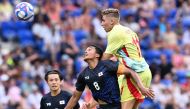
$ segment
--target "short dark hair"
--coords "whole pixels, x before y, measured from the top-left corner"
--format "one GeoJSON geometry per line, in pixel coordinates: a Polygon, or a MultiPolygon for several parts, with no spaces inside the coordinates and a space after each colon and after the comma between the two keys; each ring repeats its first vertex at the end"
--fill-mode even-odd
{"type": "Polygon", "coordinates": [[[89,45],[95,48],[97,54],[98,54],[101,56],[98,58],[100,61],[103,55],[103,50],[99,47],[96,45],[89,45]]]}
{"type": "Polygon", "coordinates": [[[118,9],[110,8],[104,10],[103,9],[101,13],[103,17],[104,15],[114,17],[116,18],[120,18],[120,14],[118,9]]]}
{"type": "Polygon", "coordinates": [[[58,74],[61,81],[62,79],[63,81],[63,77],[60,71],[56,70],[49,70],[51,71],[47,71],[45,75],[45,80],[48,81],[48,75],[53,74],[58,74]]]}

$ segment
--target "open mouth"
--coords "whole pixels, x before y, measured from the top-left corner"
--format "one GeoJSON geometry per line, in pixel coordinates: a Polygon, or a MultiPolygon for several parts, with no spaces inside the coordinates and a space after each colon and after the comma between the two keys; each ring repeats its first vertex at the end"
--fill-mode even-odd
{"type": "Polygon", "coordinates": [[[52,86],[52,88],[56,88],[58,86],[52,86]]]}
{"type": "Polygon", "coordinates": [[[82,56],[85,57],[89,55],[86,53],[82,56]]]}

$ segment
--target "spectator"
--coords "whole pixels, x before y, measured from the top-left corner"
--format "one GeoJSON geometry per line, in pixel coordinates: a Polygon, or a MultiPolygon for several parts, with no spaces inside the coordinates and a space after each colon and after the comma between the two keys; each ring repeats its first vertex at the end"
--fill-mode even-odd
{"type": "Polygon", "coordinates": [[[178,44],[177,40],[178,42],[176,33],[171,30],[171,26],[168,22],[166,25],[166,31],[163,35],[164,41],[166,44],[166,48],[167,46],[169,50],[170,49],[174,50],[178,48],[177,42],[178,44]]]}
{"type": "Polygon", "coordinates": [[[4,21],[8,21],[10,19],[13,12],[13,8],[8,0],[1,0],[0,3],[0,22],[4,21]],[[6,10],[6,11],[5,12],[5,10],[6,10]]]}
{"type": "Polygon", "coordinates": [[[172,70],[172,64],[169,62],[168,61],[166,55],[162,54],[160,57],[161,63],[159,66],[161,75],[161,79],[163,79],[164,78],[166,74],[171,73],[173,72],[171,72],[172,70]]]}

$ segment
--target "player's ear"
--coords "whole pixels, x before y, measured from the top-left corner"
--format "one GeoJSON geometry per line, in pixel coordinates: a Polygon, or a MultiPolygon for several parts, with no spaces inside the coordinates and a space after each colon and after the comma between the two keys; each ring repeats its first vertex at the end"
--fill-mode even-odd
{"type": "Polygon", "coordinates": [[[100,56],[100,55],[96,53],[95,57],[96,56],[98,59],[100,56]]]}
{"type": "Polygon", "coordinates": [[[118,23],[118,18],[112,17],[110,19],[111,21],[111,25],[116,25],[114,24],[118,23]]]}
{"type": "Polygon", "coordinates": [[[114,19],[112,18],[110,18],[110,22],[112,23],[109,24],[114,25],[114,19]]]}

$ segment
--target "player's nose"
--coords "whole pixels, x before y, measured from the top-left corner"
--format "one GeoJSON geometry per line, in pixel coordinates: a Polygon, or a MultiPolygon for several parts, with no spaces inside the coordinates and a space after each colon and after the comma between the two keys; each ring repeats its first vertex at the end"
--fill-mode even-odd
{"type": "Polygon", "coordinates": [[[84,57],[87,53],[87,51],[85,51],[81,54],[83,54],[84,57]]]}
{"type": "Polygon", "coordinates": [[[104,25],[101,21],[101,26],[104,27],[104,25]]]}

